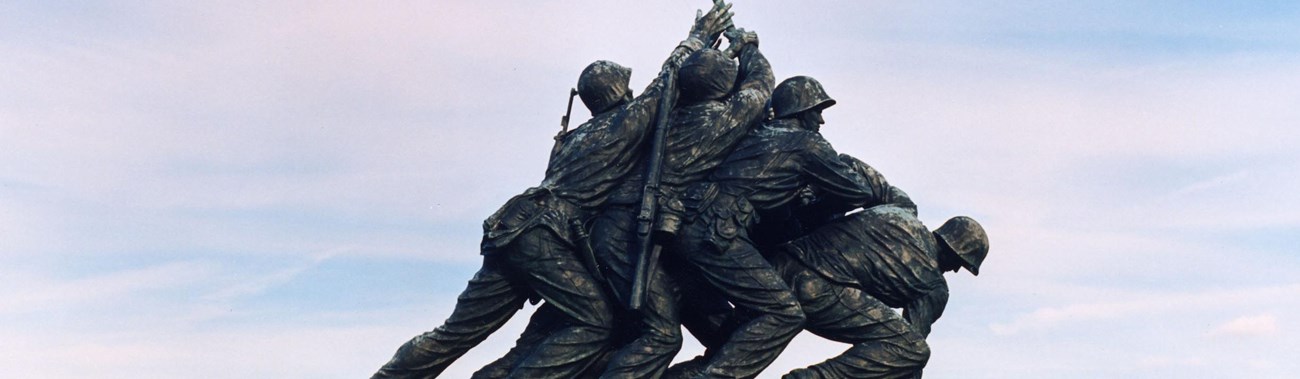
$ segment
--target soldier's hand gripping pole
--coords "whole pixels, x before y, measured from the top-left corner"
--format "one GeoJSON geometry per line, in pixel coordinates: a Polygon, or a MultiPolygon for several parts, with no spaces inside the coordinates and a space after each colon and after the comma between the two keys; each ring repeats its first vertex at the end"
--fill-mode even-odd
{"type": "Polygon", "coordinates": [[[677,100],[676,75],[675,70],[667,70],[663,73],[664,91],[659,102],[651,141],[640,209],[637,216],[637,238],[636,263],[628,307],[632,310],[640,310],[644,303],[652,279],[651,274],[656,270],[661,246],[656,243],[654,235],[657,218],[659,189],[665,150],[665,141],[669,125],[669,115],[677,100]]]}

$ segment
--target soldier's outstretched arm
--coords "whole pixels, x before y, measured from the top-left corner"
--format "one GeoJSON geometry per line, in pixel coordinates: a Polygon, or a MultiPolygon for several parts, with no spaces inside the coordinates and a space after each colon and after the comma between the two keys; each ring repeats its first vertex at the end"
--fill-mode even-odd
{"type": "Polygon", "coordinates": [[[696,20],[691,32],[691,36],[700,38],[708,46],[712,46],[723,32],[733,28],[733,23],[732,18],[735,13],[730,11],[732,4],[728,3],[723,0],[714,0],[713,6],[708,13],[697,10],[696,20]]]}
{"type": "Polygon", "coordinates": [[[660,101],[664,98],[663,93],[667,85],[663,82],[664,74],[670,70],[676,70],[689,55],[706,47],[714,41],[722,31],[731,26],[731,5],[720,0],[715,0],[714,6],[707,12],[697,11],[696,18],[688,35],[669,55],[658,74],[640,95],[636,96],[623,111],[624,115],[622,122],[613,126],[617,135],[644,135],[650,127],[651,121],[660,101]]]}
{"type": "Polygon", "coordinates": [[[707,12],[697,10],[696,18],[687,38],[680,43],[670,54],[661,67],[661,70],[643,92],[642,97],[655,97],[663,89],[664,85],[660,79],[667,70],[676,70],[689,55],[699,50],[712,45],[723,31],[733,26],[731,18],[733,14],[730,10],[732,5],[721,0],[715,0],[713,7],[707,12]]]}
{"type": "Polygon", "coordinates": [[[917,215],[917,207],[908,194],[898,187],[891,185],[886,181],[881,173],[859,159],[846,154],[840,153],[839,158],[848,164],[872,186],[882,189],[880,201],[883,204],[891,204],[911,211],[913,215],[917,215]]]}
{"type": "Polygon", "coordinates": [[[833,208],[845,211],[860,207],[868,207],[884,203],[891,187],[883,176],[869,166],[854,159],[847,160],[842,158],[820,134],[810,133],[802,154],[804,174],[808,176],[808,183],[817,189],[824,207],[833,208]]]}
{"type": "Polygon", "coordinates": [[[753,125],[758,124],[765,113],[766,105],[771,95],[775,80],[769,63],[758,48],[757,34],[739,29],[731,29],[726,34],[733,45],[744,46],[737,49],[740,53],[736,90],[724,99],[725,108],[712,122],[706,143],[720,149],[729,149],[747,134],[753,125]]]}
{"type": "Polygon", "coordinates": [[[726,34],[732,45],[727,51],[738,51],[739,61],[739,67],[737,80],[739,84],[736,91],[728,100],[726,124],[717,127],[746,127],[759,120],[764,113],[766,105],[776,84],[770,64],[758,47],[759,41],[756,33],[737,28],[729,30],[726,34]]]}

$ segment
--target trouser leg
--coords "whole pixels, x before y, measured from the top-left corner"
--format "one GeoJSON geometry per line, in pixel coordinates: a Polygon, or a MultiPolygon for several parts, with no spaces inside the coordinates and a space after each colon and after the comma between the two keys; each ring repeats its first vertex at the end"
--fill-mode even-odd
{"type": "Polygon", "coordinates": [[[730,336],[746,319],[747,314],[736,313],[733,307],[722,294],[714,290],[689,268],[677,268],[670,265],[669,272],[677,281],[681,293],[690,295],[681,297],[680,308],[682,326],[705,348],[704,354],[672,365],[665,371],[664,378],[680,379],[695,376],[704,369],[710,359],[727,341],[730,336]]]}
{"type": "Polygon", "coordinates": [[[817,378],[822,379],[874,378],[907,379],[920,377],[920,373],[929,355],[929,351],[924,341],[911,342],[905,341],[874,341],[856,344],[840,355],[804,369],[795,370],[782,377],[789,379],[817,378]]]}
{"type": "Polygon", "coordinates": [[[498,256],[484,257],[484,265],[469,282],[466,289],[462,292],[452,313],[442,326],[413,338],[400,347],[391,360],[378,370],[372,378],[433,378],[440,374],[446,367],[503,325],[522,306],[528,294],[511,280],[498,256]]]}
{"type": "MultiPolygon", "coordinates": [[[[497,360],[486,365],[471,376],[472,379],[498,379],[507,378],[515,367],[539,345],[549,334],[558,329],[564,327],[563,320],[564,316],[553,307],[548,304],[543,304],[531,317],[529,323],[512,349],[505,355],[497,360]]],[[[597,378],[607,365],[612,352],[609,347],[608,343],[591,365],[575,378],[597,378]]]]}
{"type": "Polygon", "coordinates": [[[539,342],[535,348],[515,366],[510,376],[525,378],[570,378],[576,376],[595,360],[606,346],[610,336],[612,321],[610,306],[600,286],[577,257],[570,245],[558,239],[553,233],[541,228],[536,228],[518,237],[517,246],[507,258],[512,267],[522,275],[527,285],[552,307],[560,320],[552,332],[539,342]]]}
{"type": "Polygon", "coordinates": [[[512,348],[502,357],[486,365],[470,377],[474,379],[497,379],[506,378],[518,363],[528,356],[548,335],[562,327],[562,320],[564,316],[549,303],[545,303],[536,310],[531,317],[527,326],[512,348]]]}
{"type": "Polygon", "coordinates": [[[854,345],[840,355],[809,367],[793,371],[784,378],[916,378],[929,359],[930,351],[923,337],[914,331],[898,313],[880,301],[855,288],[831,283],[813,273],[805,271],[788,277],[803,305],[808,318],[805,328],[814,334],[836,341],[854,345]]]}
{"type": "Polygon", "coordinates": [[[606,273],[612,290],[617,294],[619,308],[627,315],[626,319],[639,320],[633,324],[619,327],[635,327],[637,332],[631,341],[617,348],[602,378],[653,378],[661,375],[681,347],[682,337],[676,303],[678,296],[671,278],[665,272],[661,263],[658,269],[650,273],[652,277],[643,308],[638,314],[632,314],[626,309],[635,270],[635,210],[629,207],[610,207],[595,220],[592,232],[593,248],[602,264],[608,268],[606,273]]]}
{"type": "Polygon", "coordinates": [[[804,314],[789,288],[773,268],[744,236],[742,230],[739,235],[719,236],[714,228],[715,222],[708,218],[700,218],[685,227],[680,256],[697,270],[705,282],[725,296],[738,310],[753,316],[738,326],[725,343],[710,360],[704,371],[705,377],[754,378],[773,361],[801,329],[804,321],[804,314]],[[728,242],[719,244],[720,239],[728,242]]]}
{"type": "Polygon", "coordinates": [[[723,345],[738,326],[738,320],[732,306],[725,297],[717,291],[713,291],[707,283],[700,280],[699,275],[692,272],[693,270],[683,269],[676,271],[670,269],[668,273],[675,278],[681,293],[690,295],[681,297],[679,308],[681,316],[681,324],[698,342],[706,348],[706,356],[711,354],[723,345]]]}

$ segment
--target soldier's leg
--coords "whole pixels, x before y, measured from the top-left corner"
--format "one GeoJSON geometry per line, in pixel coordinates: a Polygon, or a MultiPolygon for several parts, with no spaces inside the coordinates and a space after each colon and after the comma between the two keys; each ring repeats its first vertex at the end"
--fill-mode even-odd
{"type": "Polygon", "coordinates": [[[808,318],[805,328],[814,334],[836,341],[854,345],[840,355],[817,364],[790,372],[783,378],[911,378],[917,376],[928,360],[930,352],[922,336],[914,331],[898,313],[883,303],[858,289],[831,283],[808,270],[789,278],[803,306],[808,318]]]}
{"type": "Polygon", "coordinates": [[[373,378],[434,378],[449,365],[500,327],[521,308],[527,297],[527,292],[511,281],[499,256],[484,257],[484,265],[469,282],[466,289],[462,292],[452,313],[443,325],[432,331],[416,336],[401,346],[390,361],[380,368],[373,378]]]}
{"type": "Polygon", "coordinates": [[[601,288],[568,243],[560,240],[555,234],[544,228],[535,228],[519,236],[514,251],[507,259],[513,268],[524,276],[526,284],[562,316],[560,326],[544,338],[512,371],[511,377],[542,378],[571,378],[581,372],[597,358],[608,342],[612,326],[611,306],[601,288]]]}
{"type": "Polygon", "coordinates": [[[674,270],[670,269],[669,273],[675,280],[681,293],[690,295],[681,297],[679,308],[681,316],[681,324],[698,342],[706,348],[706,355],[722,346],[738,326],[738,320],[732,306],[720,292],[711,290],[709,285],[701,279],[699,274],[694,270],[686,269],[674,270]]]}
{"type": "Polygon", "coordinates": [[[705,353],[685,361],[674,363],[664,373],[663,379],[675,379],[688,378],[698,375],[706,366],[708,361],[727,341],[730,336],[743,321],[728,301],[717,291],[712,290],[710,286],[697,279],[700,275],[692,270],[676,271],[669,269],[669,274],[676,279],[680,293],[689,295],[681,297],[680,306],[681,324],[697,342],[705,347],[705,353]]]}
{"type": "Polygon", "coordinates": [[[470,378],[477,379],[499,379],[507,377],[514,367],[527,356],[550,334],[561,327],[563,315],[548,303],[544,303],[532,315],[527,326],[512,348],[503,356],[497,360],[490,363],[474,373],[470,378]]]}
{"type": "Polygon", "coordinates": [[[743,224],[726,226],[742,228],[738,233],[728,233],[715,230],[716,220],[725,218],[715,214],[695,220],[683,229],[681,256],[697,268],[705,282],[724,295],[740,311],[753,316],[738,326],[725,343],[710,360],[704,372],[706,377],[731,377],[752,378],[768,366],[802,328],[804,315],[790,289],[773,268],[744,236],[743,224]]]}
{"type": "MultiPolygon", "coordinates": [[[[547,303],[538,308],[530,319],[529,323],[512,349],[504,356],[480,369],[471,376],[472,379],[501,379],[509,377],[511,371],[551,333],[556,330],[563,327],[564,315],[547,303]]],[[[604,371],[612,352],[607,345],[596,360],[582,373],[576,378],[596,378],[604,371]]]]}
{"type": "Polygon", "coordinates": [[[662,263],[659,269],[651,273],[652,279],[647,291],[646,301],[640,314],[631,314],[626,308],[635,269],[635,259],[633,247],[636,243],[635,226],[635,210],[630,207],[609,207],[595,220],[591,239],[598,258],[607,267],[606,276],[618,298],[616,308],[626,315],[625,319],[636,319],[635,325],[623,325],[619,328],[636,328],[636,335],[627,343],[617,348],[609,363],[608,370],[601,376],[607,378],[650,378],[659,377],[681,348],[682,336],[675,302],[678,298],[672,278],[665,274],[662,263]]]}

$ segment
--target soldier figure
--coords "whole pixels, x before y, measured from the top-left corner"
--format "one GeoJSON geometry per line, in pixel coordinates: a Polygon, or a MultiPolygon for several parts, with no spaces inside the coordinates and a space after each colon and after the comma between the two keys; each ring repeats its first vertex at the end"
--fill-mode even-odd
{"type": "Polygon", "coordinates": [[[942,274],[963,267],[976,276],[988,250],[987,236],[979,223],[967,217],[953,217],[932,233],[917,219],[914,210],[894,205],[881,205],[838,219],[784,246],[772,258],[782,276],[793,288],[807,316],[806,330],[828,339],[854,345],[841,355],[818,364],[792,371],[782,378],[918,378],[929,357],[930,351],[925,341],[933,323],[941,316],[948,298],[948,288],[942,274]],[[901,318],[892,308],[903,308],[901,318]]]}
{"type": "MultiPolygon", "coordinates": [[[[722,51],[707,48],[690,56],[679,71],[679,104],[671,113],[662,161],[663,167],[660,189],[661,219],[670,219],[683,213],[679,196],[689,184],[701,181],[722,161],[734,145],[761,116],[774,82],[770,66],[758,48],[756,34],[739,29],[726,33],[732,45],[727,51],[738,51],[738,64],[722,51]]],[[[616,350],[603,377],[659,377],[683,344],[676,302],[679,298],[672,280],[662,269],[652,270],[645,303],[639,313],[628,318],[639,319],[637,331],[630,341],[616,350]]],[[[620,304],[626,304],[630,298],[637,257],[633,253],[637,244],[637,208],[645,182],[643,177],[624,183],[617,201],[598,216],[593,224],[592,236],[593,246],[601,263],[607,265],[608,275],[620,304]]],[[[801,320],[797,305],[787,289],[773,276],[774,281],[761,284],[785,293],[785,298],[767,297],[757,301],[766,315],[755,322],[769,325],[768,329],[797,329],[801,320]]],[[[749,348],[768,351],[766,355],[729,357],[735,365],[754,364],[761,370],[781,350],[766,347],[766,342],[742,342],[749,348]]],[[[734,341],[753,341],[765,336],[754,335],[752,340],[738,339],[734,341]]],[[[750,329],[745,333],[756,333],[760,330],[750,329]]],[[[737,280],[751,276],[739,275],[737,280]]]]}
{"type": "MultiPolygon", "coordinates": [[[[429,378],[438,376],[446,367],[505,323],[529,298],[544,299],[560,320],[559,327],[554,329],[512,369],[511,376],[533,378],[570,378],[585,370],[607,346],[612,324],[611,308],[604,293],[584,263],[574,228],[604,206],[615,185],[624,182],[635,164],[644,159],[641,147],[665,83],[653,81],[642,95],[633,98],[627,86],[631,70],[606,60],[589,64],[578,80],[579,95],[594,117],[556,140],[543,183],[511,199],[485,222],[482,246],[483,266],[467,285],[450,317],[438,328],[410,339],[373,377],[378,378],[429,378]]],[[[730,25],[730,16],[719,2],[709,13],[697,17],[689,38],[672,51],[662,70],[675,70],[688,55],[704,47],[730,25]]]]}
{"type": "Polygon", "coordinates": [[[688,37],[671,52],[656,79],[636,98],[628,88],[631,70],[610,61],[596,61],[583,70],[575,90],[593,117],[572,131],[566,129],[556,136],[543,183],[509,200],[483,223],[482,263],[444,324],[403,344],[373,378],[432,378],[503,325],[528,301],[543,302],[513,350],[475,374],[473,378],[654,378],[662,376],[681,346],[683,323],[709,349],[705,356],[668,370],[669,378],[753,378],[766,369],[801,330],[854,346],[839,356],[786,374],[784,378],[919,378],[930,354],[925,339],[947,304],[948,288],[943,274],[963,267],[976,276],[989,248],[983,228],[969,217],[954,217],[932,232],[918,220],[913,200],[861,160],[837,153],[819,132],[823,110],[836,104],[816,79],[798,75],[775,85],[770,65],[758,48],[757,34],[732,27],[730,4],[715,0],[710,11],[698,13],[688,37]],[[725,52],[710,48],[725,30],[731,45],[725,52]],[[762,121],[769,103],[771,120],[762,121]],[[663,247],[662,265],[654,259],[663,247]]]}
{"type": "Polygon", "coordinates": [[[749,233],[761,216],[790,214],[789,208],[801,206],[801,194],[809,187],[832,209],[841,212],[857,207],[896,202],[911,203],[903,192],[890,185],[875,170],[859,170],[841,158],[818,131],[823,122],[821,111],[835,103],[816,80],[801,76],[787,79],[775,88],[771,102],[775,118],[749,133],[712,174],[709,181],[696,184],[687,191],[684,199],[690,215],[675,249],[697,270],[695,276],[720,292],[744,317],[721,346],[711,349],[703,365],[693,367],[684,375],[715,377],[754,377],[768,364],[798,332],[804,321],[804,315],[790,289],[760,253],[749,233]]]}

